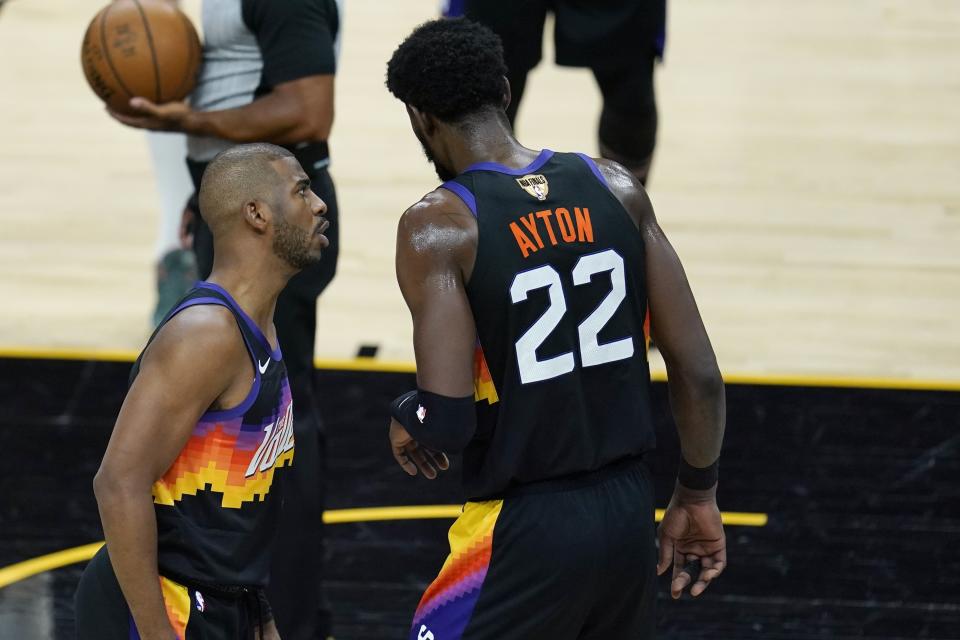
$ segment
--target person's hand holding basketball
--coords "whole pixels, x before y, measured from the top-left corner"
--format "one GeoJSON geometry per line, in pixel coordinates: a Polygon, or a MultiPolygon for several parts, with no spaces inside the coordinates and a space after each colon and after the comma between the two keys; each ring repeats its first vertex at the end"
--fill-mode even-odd
{"type": "Polygon", "coordinates": [[[159,117],[161,122],[137,124],[118,118],[122,122],[143,128],[162,128],[151,124],[169,123],[186,106],[179,102],[188,96],[194,88],[202,58],[202,51],[198,34],[187,16],[178,9],[175,2],[160,2],[149,0],[114,0],[100,10],[90,22],[81,47],[81,62],[88,84],[105,103],[114,117],[121,112],[131,117],[150,116],[159,117]],[[159,110],[156,114],[134,105],[134,101],[142,101],[159,110]]]}
{"type": "Polygon", "coordinates": [[[132,115],[115,111],[108,107],[107,111],[113,118],[126,125],[137,128],[161,131],[184,131],[189,132],[188,119],[194,112],[188,104],[180,101],[156,104],[142,97],[135,97],[130,100],[130,110],[143,115],[132,115]]]}
{"type": "Polygon", "coordinates": [[[674,599],[679,598],[686,587],[690,584],[690,594],[695,597],[703,593],[712,581],[722,573],[727,564],[725,536],[720,513],[715,496],[716,488],[705,490],[692,490],[678,484],[658,529],[659,549],[658,575],[662,575],[672,564],[673,570],[671,585],[671,594],[674,599]]]}

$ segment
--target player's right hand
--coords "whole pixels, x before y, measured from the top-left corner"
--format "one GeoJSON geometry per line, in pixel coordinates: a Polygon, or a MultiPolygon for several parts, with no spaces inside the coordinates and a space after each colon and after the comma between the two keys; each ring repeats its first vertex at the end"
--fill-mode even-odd
{"type": "Polygon", "coordinates": [[[715,490],[697,491],[684,488],[678,484],[658,529],[659,549],[658,575],[662,575],[672,564],[671,596],[675,599],[680,598],[684,589],[689,585],[691,595],[695,597],[704,592],[711,582],[723,572],[727,564],[725,539],[720,512],[715,499],[715,490]]]}
{"type": "Polygon", "coordinates": [[[440,471],[449,469],[449,461],[445,453],[436,451],[420,446],[396,419],[391,418],[389,430],[389,437],[393,454],[397,462],[408,475],[415,476],[420,473],[426,478],[431,480],[436,478],[440,471]]]}

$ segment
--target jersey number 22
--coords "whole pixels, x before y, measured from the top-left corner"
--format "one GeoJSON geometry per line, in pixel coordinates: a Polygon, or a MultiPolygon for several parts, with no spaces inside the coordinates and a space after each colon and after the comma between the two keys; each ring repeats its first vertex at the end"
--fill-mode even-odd
{"type": "MultiPolygon", "coordinates": [[[[569,352],[541,360],[537,358],[537,350],[561,321],[567,309],[560,276],[552,266],[544,265],[517,275],[510,288],[511,300],[515,304],[525,301],[530,291],[547,287],[550,305],[544,314],[517,340],[515,346],[520,377],[523,384],[551,379],[573,371],[575,367],[574,353],[569,352]]],[[[597,335],[609,321],[626,297],[624,266],[623,260],[613,249],[583,256],[579,259],[572,272],[574,285],[578,286],[590,283],[592,275],[610,271],[611,290],[601,303],[578,327],[580,353],[582,366],[588,367],[629,358],[634,354],[633,337],[628,337],[600,344],[597,335]]]]}

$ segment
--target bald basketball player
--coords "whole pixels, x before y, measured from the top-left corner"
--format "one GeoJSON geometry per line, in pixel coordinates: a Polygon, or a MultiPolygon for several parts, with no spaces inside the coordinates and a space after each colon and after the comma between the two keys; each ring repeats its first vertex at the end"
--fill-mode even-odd
{"type": "Polygon", "coordinates": [[[485,27],[462,19],[421,24],[398,48],[388,64],[387,87],[404,104],[413,130],[444,183],[407,210],[398,224],[396,274],[413,320],[418,387],[393,402],[390,440],[397,462],[410,474],[432,478],[449,465],[443,452],[463,453],[462,484],[466,505],[450,532],[451,555],[420,601],[409,634],[411,640],[638,640],[655,637],[656,574],[672,568],[671,595],[701,595],[726,567],[725,537],[716,500],[718,466],[725,421],[724,389],[716,359],[679,259],[659,227],[647,195],[635,175],[621,165],[580,154],[528,149],[514,137],[505,111],[511,96],[499,38],[485,27]],[[668,370],[670,398],[683,452],[676,486],[659,530],[659,563],[655,544],[653,487],[645,460],[655,446],[643,325],[647,308],[668,370]]]}
{"type": "Polygon", "coordinates": [[[200,207],[213,232],[216,257],[210,277],[187,294],[162,322],[133,367],[130,386],[93,485],[107,542],[86,568],[76,594],[78,636],[82,639],[275,639],[279,637],[264,595],[281,504],[270,485],[292,464],[294,444],[290,387],[272,319],[278,296],[292,275],[318,262],[326,246],[326,205],[313,193],[307,174],[289,151],[266,143],[233,147],[220,153],[205,171],[200,188],[200,207]]]}

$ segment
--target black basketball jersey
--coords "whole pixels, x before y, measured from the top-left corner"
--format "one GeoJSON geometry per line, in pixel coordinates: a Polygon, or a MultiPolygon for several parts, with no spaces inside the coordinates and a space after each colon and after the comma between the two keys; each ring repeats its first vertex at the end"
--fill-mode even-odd
{"type": "MultiPolygon", "coordinates": [[[[251,359],[254,377],[250,391],[241,404],[231,409],[207,411],[201,416],[190,437],[173,464],[152,487],[158,530],[158,564],[161,575],[202,584],[245,586],[263,586],[267,583],[281,500],[271,488],[277,470],[292,465],[294,444],[291,395],[280,348],[273,350],[263,332],[224,289],[212,283],[199,282],[167,316],[161,326],[186,307],[211,304],[227,307],[235,317],[251,359]]],[[[139,371],[139,357],[130,378],[131,384],[139,371]]]]}
{"type": "Polygon", "coordinates": [[[479,229],[477,256],[467,290],[479,337],[475,364],[476,434],[464,453],[463,482],[467,499],[494,497],[515,486],[596,470],[614,461],[643,454],[655,445],[649,403],[649,375],[644,327],[647,304],[643,242],[637,228],[589,156],[543,151],[531,165],[517,170],[493,163],[476,163],[442,187],[455,193],[473,210],[479,229]]]}

